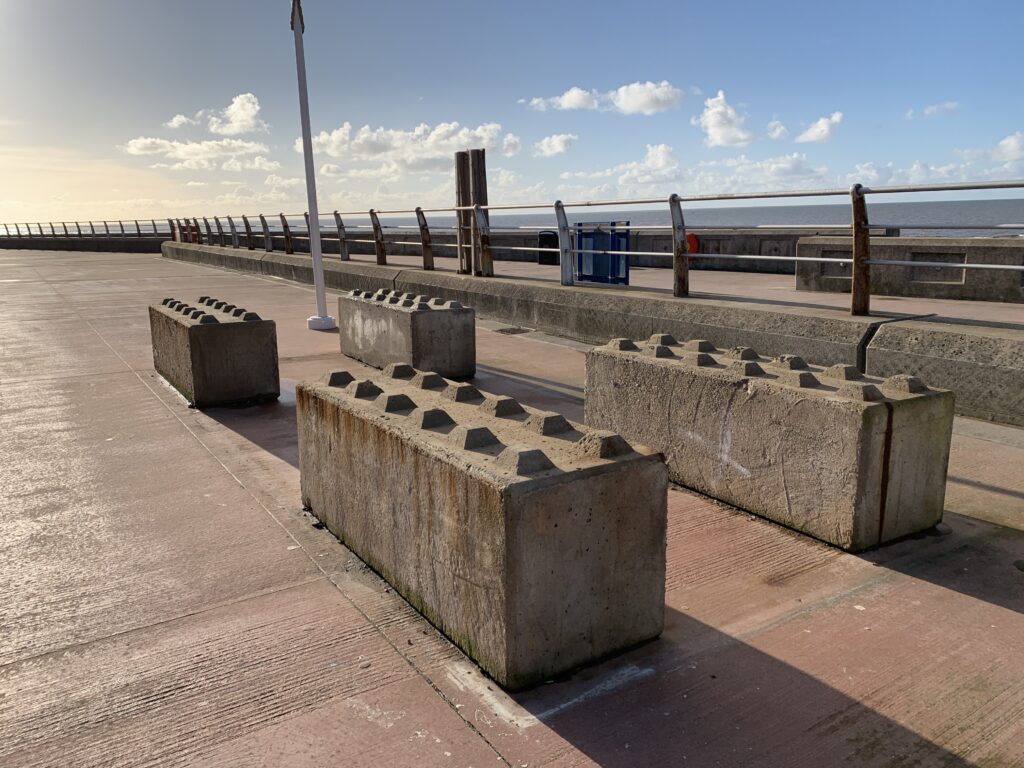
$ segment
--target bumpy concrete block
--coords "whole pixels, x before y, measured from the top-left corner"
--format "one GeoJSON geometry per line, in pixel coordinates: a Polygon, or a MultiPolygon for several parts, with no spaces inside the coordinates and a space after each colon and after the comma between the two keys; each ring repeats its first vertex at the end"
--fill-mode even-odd
{"type": "Polygon", "coordinates": [[[407,363],[418,369],[433,371],[450,378],[469,378],[475,374],[475,311],[456,302],[399,292],[380,290],[376,292],[355,290],[339,297],[338,309],[341,353],[380,369],[392,363],[407,363]]]}
{"type": "Polygon", "coordinates": [[[745,347],[720,352],[705,341],[678,342],[660,335],[641,345],[621,338],[587,353],[585,418],[592,427],[610,429],[664,452],[671,480],[848,550],[859,551],[930,527],[941,521],[955,397],[949,391],[930,389],[913,376],[893,376],[885,380],[863,376],[852,366],[817,367],[789,354],[770,360],[745,347]]]}
{"type": "Polygon", "coordinates": [[[524,407],[511,398],[485,395],[474,387],[396,364],[369,380],[356,380],[342,371],[297,386],[297,403],[302,497],[305,505],[335,534],[504,687],[519,689],[660,635],[663,626],[667,471],[659,454],[631,446],[616,434],[590,430],[555,414],[524,407]]]}
{"type": "Polygon", "coordinates": [[[275,323],[243,308],[203,295],[194,306],[170,297],[149,308],[155,369],[192,404],[199,408],[270,400],[279,397],[280,391],[275,323]]]}

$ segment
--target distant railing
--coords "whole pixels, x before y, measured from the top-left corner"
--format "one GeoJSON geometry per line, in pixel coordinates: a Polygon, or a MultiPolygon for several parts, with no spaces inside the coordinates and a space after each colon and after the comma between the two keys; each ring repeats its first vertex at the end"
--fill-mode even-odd
{"type": "MultiPolygon", "coordinates": [[[[626,251],[576,248],[566,209],[666,205],[670,225],[620,225],[618,229],[671,233],[674,297],[689,296],[689,263],[691,259],[727,259],[852,265],[851,314],[870,314],[871,266],[908,266],[944,269],[985,269],[1024,272],[1024,266],[1011,265],[871,259],[871,231],[897,229],[936,230],[964,229],[1024,231],[1024,224],[961,226],[899,223],[869,224],[867,198],[871,195],[1010,189],[1024,189],[1024,181],[866,187],[857,183],[848,189],[834,189],[682,196],[673,193],[666,198],[533,203],[333,212],[333,225],[320,223],[322,236],[338,242],[340,260],[350,260],[349,244],[372,245],[377,264],[387,265],[388,245],[419,247],[423,270],[434,270],[434,249],[454,249],[459,273],[481,276],[494,276],[494,251],[557,253],[562,285],[571,286],[575,281],[575,254],[590,254],[664,257],[666,252],[626,251]],[[688,252],[684,204],[727,201],[840,197],[850,199],[851,223],[847,225],[812,226],[807,228],[832,231],[852,238],[852,258],[803,257],[775,255],[688,252]],[[491,212],[551,210],[555,224],[550,227],[529,226],[497,227],[490,225],[491,212]],[[558,247],[498,245],[491,241],[494,234],[531,234],[543,229],[556,230],[558,247]],[[453,217],[454,226],[428,226],[427,214],[444,214],[453,217]],[[381,216],[414,216],[417,224],[381,224],[381,216]],[[455,242],[437,242],[431,232],[454,233],[455,242]],[[369,218],[369,224],[345,224],[348,217],[369,218]],[[396,239],[407,235],[418,239],[396,239]]],[[[105,230],[99,234],[91,221],[86,233],[79,222],[71,222],[76,231],[72,235],[66,223],[48,224],[50,232],[45,232],[42,225],[2,224],[8,237],[128,236],[165,237],[185,242],[274,251],[276,239],[282,241],[284,252],[294,254],[296,240],[309,240],[309,214],[277,214],[269,218],[265,214],[175,218],[166,220],[168,228],[163,230],[154,219],[145,233],[137,220],[126,230],[123,222],[116,222],[119,231],[111,233],[108,222],[98,222],[105,230]]],[[[749,229],[745,227],[714,226],[696,230],[749,229]]],[[[783,225],[771,228],[787,229],[798,225],[783,225]]]]}
{"type": "Polygon", "coordinates": [[[127,237],[146,238],[161,237],[165,239],[173,233],[174,224],[171,219],[157,221],[153,220],[129,220],[52,222],[42,223],[16,223],[0,224],[3,229],[3,236],[19,238],[58,237],[94,238],[105,237],[127,237]]]}

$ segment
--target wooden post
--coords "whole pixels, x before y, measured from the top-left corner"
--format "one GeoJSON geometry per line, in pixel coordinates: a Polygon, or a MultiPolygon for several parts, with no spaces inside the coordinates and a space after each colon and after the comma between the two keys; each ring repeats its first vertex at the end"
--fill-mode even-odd
{"type": "Polygon", "coordinates": [[[678,297],[685,297],[689,295],[688,254],[685,225],[680,199],[677,194],[672,194],[668,200],[671,216],[673,247],[673,296],[678,297]]]}
{"type": "MultiPolygon", "coordinates": [[[[458,210],[456,214],[458,270],[458,274],[470,274],[470,255],[468,247],[470,243],[470,218],[471,212],[467,210],[458,210]]],[[[468,151],[455,152],[456,176],[456,207],[471,206],[470,185],[470,167],[468,151]]]]}
{"type": "Polygon", "coordinates": [[[284,239],[285,251],[286,254],[293,254],[294,252],[292,238],[289,225],[287,219],[283,213],[280,214],[280,219],[282,226],[284,239]]]}
{"type": "Polygon", "coordinates": [[[420,233],[423,264],[423,270],[434,270],[434,265],[431,238],[426,218],[421,208],[417,207],[415,210],[420,233]]]}
{"type": "Polygon", "coordinates": [[[870,235],[866,200],[862,192],[862,185],[856,184],[851,187],[853,263],[852,267],[851,314],[859,316],[870,314],[871,283],[870,254],[870,235]]]}
{"type": "Polygon", "coordinates": [[[254,250],[255,248],[252,229],[249,221],[247,215],[243,215],[242,218],[246,234],[247,250],[254,250]]]}
{"type": "Polygon", "coordinates": [[[343,221],[338,211],[334,211],[334,216],[339,242],[339,258],[343,261],[349,261],[350,257],[348,248],[347,235],[343,221]]]}
{"type": "Polygon", "coordinates": [[[477,204],[474,208],[474,223],[475,227],[474,250],[478,255],[481,268],[477,274],[481,276],[493,276],[493,258],[490,243],[489,222],[481,206],[477,204]],[[490,264],[490,272],[486,272],[486,265],[490,264]]]}
{"type": "MultiPolygon", "coordinates": [[[[485,153],[485,149],[471,149],[469,153],[470,175],[470,204],[474,206],[488,206],[488,200],[485,153]]],[[[485,276],[493,276],[494,272],[492,256],[489,247],[485,255],[482,245],[482,232],[489,230],[489,215],[486,209],[478,212],[474,211],[474,224],[476,228],[476,235],[473,242],[473,268],[474,274],[485,276]]]]}
{"type": "Polygon", "coordinates": [[[386,250],[382,228],[377,213],[372,208],[369,212],[373,231],[376,260],[377,265],[387,265],[386,254],[386,250]]]}

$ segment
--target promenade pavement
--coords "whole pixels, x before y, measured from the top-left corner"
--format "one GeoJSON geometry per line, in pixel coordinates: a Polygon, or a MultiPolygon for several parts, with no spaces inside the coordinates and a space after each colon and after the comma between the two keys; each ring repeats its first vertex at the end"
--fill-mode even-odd
{"type": "MultiPolygon", "coordinates": [[[[855,557],[681,489],[670,490],[665,635],[631,652],[522,694],[506,695],[299,506],[294,384],[326,370],[362,368],[339,354],[336,335],[305,330],[313,293],[305,286],[141,255],[0,250],[0,766],[583,766],[1019,766],[1024,758],[1024,430],[957,418],[944,525],[936,531],[855,557]],[[278,322],[283,394],[280,402],[251,408],[193,411],[153,372],[146,305],[167,296],[194,299],[203,293],[231,300],[278,322]]],[[[583,345],[483,320],[478,331],[478,387],[582,419],[583,345]]],[[[713,277],[737,291],[746,278],[704,271],[694,276],[694,290],[713,277]]]]}

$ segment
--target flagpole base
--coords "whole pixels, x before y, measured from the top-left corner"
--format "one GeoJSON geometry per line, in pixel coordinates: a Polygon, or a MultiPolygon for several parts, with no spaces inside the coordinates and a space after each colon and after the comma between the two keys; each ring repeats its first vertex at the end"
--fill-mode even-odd
{"type": "Polygon", "coordinates": [[[307,322],[307,328],[311,330],[319,330],[323,331],[330,330],[334,330],[337,326],[336,319],[332,316],[315,316],[308,317],[307,322]]]}

